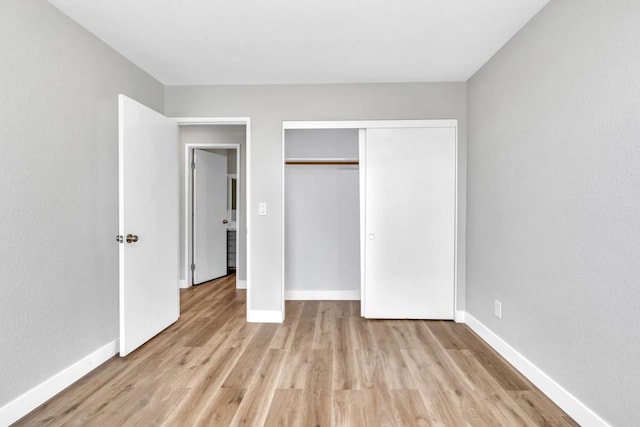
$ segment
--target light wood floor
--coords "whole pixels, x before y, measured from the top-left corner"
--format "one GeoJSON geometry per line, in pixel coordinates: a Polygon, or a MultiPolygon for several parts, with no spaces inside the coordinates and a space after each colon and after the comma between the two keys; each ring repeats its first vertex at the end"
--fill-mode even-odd
{"type": "Polygon", "coordinates": [[[288,301],[286,307],[286,321],[282,324],[248,324],[245,320],[245,291],[235,290],[234,276],[181,291],[181,317],[178,322],[126,358],[115,357],[20,421],[16,425],[179,426],[203,425],[220,426],[234,425],[359,426],[568,426],[576,424],[465,326],[444,321],[365,320],[360,317],[358,301],[288,301]]]}

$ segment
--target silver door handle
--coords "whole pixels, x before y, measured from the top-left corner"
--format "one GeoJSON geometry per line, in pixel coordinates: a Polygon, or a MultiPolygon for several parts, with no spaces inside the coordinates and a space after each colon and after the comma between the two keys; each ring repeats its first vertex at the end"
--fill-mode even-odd
{"type": "Polygon", "coordinates": [[[126,242],[129,243],[134,243],[138,241],[138,236],[136,235],[131,234],[127,234],[126,238],[126,242]]]}
{"type": "Polygon", "coordinates": [[[226,219],[225,219],[221,222],[224,224],[228,224],[228,220],[226,219]]]}

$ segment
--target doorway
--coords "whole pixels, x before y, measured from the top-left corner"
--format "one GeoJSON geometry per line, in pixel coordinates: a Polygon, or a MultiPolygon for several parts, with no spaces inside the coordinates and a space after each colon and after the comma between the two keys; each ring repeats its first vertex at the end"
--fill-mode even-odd
{"type": "Polygon", "coordinates": [[[180,199],[181,222],[180,287],[185,288],[202,283],[235,272],[236,289],[247,289],[247,255],[246,226],[247,222],[246,201],[246,191],[247,185],[246,170],[245,143],[248,139],[249,127],[244,123],[182,123],[179,119],[180,128],[179,137],[181,149],[181,195],[180,199]],[[216,201],[222,212],[210,221],[210,225],[214,224],[218,234],[217,248],[212,253],[224,257],[217,260],[219,273],[211,276],[199,255],[210,255],[211,245],[200,245],[207,237],[198,231],[202,229],[202,222],[197,219],[208,216],[207,200],[202,198],[203,180],[207,174],[203,167],[207,165],[201,160],[207,157],[218,157],[218,165],[224,164],[224,173],[217,173],[218,181],[222,175],[224,194],[216,201]],[[195,186],[194,181],[194,162],[195,164],[195,186]]]}

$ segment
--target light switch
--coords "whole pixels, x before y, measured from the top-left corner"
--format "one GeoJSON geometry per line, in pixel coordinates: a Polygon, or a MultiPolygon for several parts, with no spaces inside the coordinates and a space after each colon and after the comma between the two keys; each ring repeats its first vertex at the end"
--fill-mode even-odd
{"type": "Polygon", "coordinates": [[[266,216],[267,214],[267,204],[263,202],[262,202],[260,203],[259,204],[259,212],[258,214],[262,216],[266,216]]]}

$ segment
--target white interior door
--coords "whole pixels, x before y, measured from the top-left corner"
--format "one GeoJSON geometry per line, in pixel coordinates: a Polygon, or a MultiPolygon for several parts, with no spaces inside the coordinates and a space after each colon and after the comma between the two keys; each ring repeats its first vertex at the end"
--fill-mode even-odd
{"type": "Polygon", "coordinates": [[[123,241],[119,246],[120,278],[120,355],[125,356],[176,321],[179,316],[178,268],[179,264],[178,241],[178,164],[177,123],[172,120],[125,96],[119,95],[119,234],[123,241]]]}
{"type": "Polygon", "coordinates": [[[392,129],[367,129],[361,157],[365,159],[363,172],[365,190],[364,273],[364,317],[374,318],[453,319],[454,309],[455,189],[456,134],[455,128],[396,128],[392,129]]]}
{"type": "Polygon", "coordinates": [[[193,190],[194,209],[193,230],[193,284],[200,284],[227,274],[227,156],[196,149],[194,153],[194,160],[195,164],[193,190]]]}

